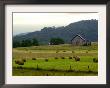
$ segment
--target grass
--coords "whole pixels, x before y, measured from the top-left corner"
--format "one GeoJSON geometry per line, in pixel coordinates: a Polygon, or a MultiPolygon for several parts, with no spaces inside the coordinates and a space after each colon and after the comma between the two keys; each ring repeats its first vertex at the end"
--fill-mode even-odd
{"type": "Polygon", "coordinates": [[[73,46],[68,44],[60,45],[52,45],[50,46],[46,45],[40,46],[24,47],[14,48],[13,51],[13,72],[12,72],[14,76],[18,76],[16,75],[23,76],[41,76],[45,75],[56,76],[65,76],[63,75],[72,76],[87,76],[91,75],[94,76],[98,75],[98,63],[94,63],[93,60],[93,58],[97,58],[98,56],[97,43],[92,43],[92,46],[73,46]],[[15,64],[15,60],[22,59],[22,58],[26,58],[26,62],[24,62],[24,66],[23,64],[21,68],[20,66],[20,69],[18,64],[15,64]],[[80,57],[80,61],[76,62],[73,58],[71,59],[69,59],[69,57],[78,56],[80,57]],[[37,60],[32,60],[32,58],[37,58],[37,60]],[[57,57],[59,59],[54,59],[57,57]],[[74,53],[71,52],[74,51],[74,53]],[[61,58],[64,57],[64,59],[61,58]],[[57,53],[55,52],[58,51],[57,53]],[[89,69],[88,67],[89,65],[89,69]],[[71,66],[71,70],[70,68],[71,66]]]}
{"type": "Polygon", "coordinates": [[[92,75],[97,76],[97,73],[93,73],[87,72],[86,73],[82,72],[68,72],[56,71],[58,72],[54,71],[47,71],[43,70],[39,71],[26,69],[14,69],[13,74],[13,76],[17,76],[15,75],[20,76],[47,76],[48,73],[48,76],[72,76],[70,75],[79,76],[94,76],[92,75]]]}
{"type": "MultiPolygon", "coordinates": [[[[95,71],[97,71],[97,66],[98,68],[97,63],[92,63],[94,62],[90,59],[91,60],[84,59],[80,59],[82,60],[78,62],[74,62],[76,61],[72,59],[60,59],[62,58],[55,60],[54,58],[50,58],[50,59],[47,60],[49,61],[42,60],[44,59],[39,59],[35,61],[31,60],[27,60],[27,62],[22,66],[25,68],[37,68],[37,65],[41,68],[45,70],[49,70],[55,68],[53,69],[62,70],[69,70],[69,67],[71,64],[72,68],[72,69],[77,70],[84,71],[88,71],[88,66],[90,66],[90,70],[95,71]]],[[[19,66],[17,63],[16,65],[14,60],[13,63],[13,67],[15,67],[19,66]]]]}
{"type": "Polygon", "coordinates": [[[74,53],[68,53],[70,52],[66,53],[49,53],[48,51],[44,51],[47,53],[42,53],[38,52],[40,53],[34,52],[31,53],[27,52],[14,52],[13,50],[13,54],[14,58],[34,58],[32,57],[37,58],[48,58],[57,57],[55,56],[60,57],[67,57],[76,55],[77,56],[89,56],[93,57],[91,56],[97,57],[97,53],[93,52],[85,53],[82,51],[78,52],[73,54],[74,53]]]}
{"type": "MultiPolygon", "coordinates": [[[[60,58],[56,60],[57,59],[51,58],[47,61],[49,62],[45,61],[43,60],[45,59],[41,59],[39,58],[38,60],[34,61],[30,59],[26,61],[22,67],[28,70],[30,69],[34,71],[35,70],[36,72],[37,66],[42,69],[42,70],[38,72],[47,71],[52,71],[52,69],[54,69],[53,72],[55,72],[55,71],[59,73],[61,73],[60,76],[64,71],[65,75],[69,75],[67,71],[70,69],[70,64],[71,66],[71,70],[75,71],[76,74],[78,70],[78,72],[81,71],[80,76],[82,72],[83,74],[81,75],[84,75],[84,72],[86,75],[89,70],[91,71],[93,72],[91,73],[96,75],[98,67],[97,63],[93,63],[92,58],[87,57],[87,58],[82,57],[81,61],[79,62],[75,62],[75,60],[73,59],[69,59],[65,58],[67,59],[62,59],[60,58]],[[89,69],[88,68],[89,65],[89,69]]],[[[13,65],[14,69],[13,67],[14,71],[13,71],[15,74],[15,69],[20,66],[17,64],[16,65],[14,59],[13,61],[13,65]]],[[[75,72],[70,73],[72,74],[73,76],[74,74],[71,73],[74,73],[75,72]]],[[[18,75],[19,71],[18,73],[15,75],[18,75]]],[[[25,76],[27,74],[26,72],[25,76]]],[[[38,75],[37,73],[36,75],[38,75]]]]}
{"type": "Polygon", "coordinates": [[[43,51],[47,50],[51,51],[50,50],[54,51],[52,50],[63,50],[63,51],[67,50],[71,51],[72,50],[97,50],[98,46],[97,48],[97,43],[96,42],[94,43],[93,41],[92,46],[87,47],[89,46],[73,46],[70,44],[54,45],[49,45],[51,46],[47,45],[36,46],[26,47],[19,47],[15,49],[18,50],[23,50],[27,51],[34,50],[43,50],[43,51]]]}

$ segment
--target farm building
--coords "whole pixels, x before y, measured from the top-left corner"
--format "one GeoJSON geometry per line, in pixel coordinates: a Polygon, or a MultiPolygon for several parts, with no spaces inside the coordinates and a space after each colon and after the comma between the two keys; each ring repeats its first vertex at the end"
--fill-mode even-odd
{"type": "Polygon", "coordinates": [[[83,45],[88,46],[86,45],[91,45],[91,42],[88,40],[87,40],[80,35],[77,34],[74,38],[73,36],[73,40],[72,38],[71,43],[73,45],[83,45]]]}

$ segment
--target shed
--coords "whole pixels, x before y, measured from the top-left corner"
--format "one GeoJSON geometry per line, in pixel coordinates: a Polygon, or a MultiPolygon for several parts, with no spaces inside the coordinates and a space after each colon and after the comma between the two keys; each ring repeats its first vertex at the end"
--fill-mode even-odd
{"type": "Polygon", "coordinates": [[[80,35],[77,34],[77,35],[72,38],[71,43],[73,45],[78,45],[76,46],[81,45],[87,45],[85,46],[90,45],[91,45],[91,42],[88,40],[87,40],[80,35]]]}

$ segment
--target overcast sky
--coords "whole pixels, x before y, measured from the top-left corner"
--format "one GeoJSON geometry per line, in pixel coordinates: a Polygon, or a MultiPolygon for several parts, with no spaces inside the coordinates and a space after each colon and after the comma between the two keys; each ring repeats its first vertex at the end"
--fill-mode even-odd
{"type": "Polygon", "coordinates": [[[53,26],[57,27],[61,26],[65,26],[71,23],[72,23],[82,20],[86,20],[97,19],[98,21],[98,13],[13,13],[13,31],[14,35],[22,33],[31,32],[35,31],[40,30],[45,27],[49,27],[53,26]]]}

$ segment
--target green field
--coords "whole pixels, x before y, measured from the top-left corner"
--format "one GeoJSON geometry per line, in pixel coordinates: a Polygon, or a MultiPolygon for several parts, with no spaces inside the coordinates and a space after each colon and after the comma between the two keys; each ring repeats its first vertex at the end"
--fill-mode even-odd
{"type": "Polygon", "coordinates": [[[69,44],[55,45],[45,45],[37,46],[25,47],[13,48],[13,61],[12,65],[13,69],[13,73],[12,71],[13,76],[97,76],[98,74],[98,63],[94,62],[93,63],[93,58],[98,58],[98,44],[93,42],[91,46],[73,46],[69,44]],[[23,65],[19,65],[15,63],[15,61],[20,60],[21,60],[24,59],[27,61],[23,63],[25,64],[23,65]],[[75,61],[74,56],[76,56],[80,57],[80,61],[75,61]],[[36,59],[37,60],[32,60],[32,58],[36,59]],[[72,57],[72,59],[68,58],[71,57],[72,57]]]}

